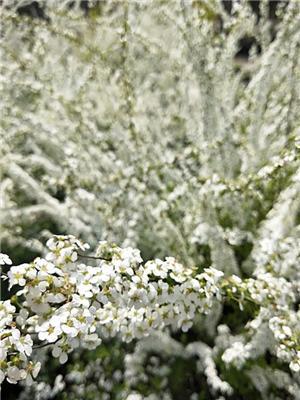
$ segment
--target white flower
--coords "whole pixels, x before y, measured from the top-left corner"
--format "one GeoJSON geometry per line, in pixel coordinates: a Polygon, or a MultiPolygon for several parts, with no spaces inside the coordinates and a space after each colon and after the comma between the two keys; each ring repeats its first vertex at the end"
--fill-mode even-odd
{"type": "Polygon", "coordinates": [[[32,348],[33,342],[29,334],[27,334],[24,336],[22,336],[20,331],[18,329],[14,328],[10,331],[9,341],[19,352],[28,356],[32,353],[32,348]]]}
{"type": "Polygon", "coordinates": [[[28,372],[26,379],[26,384],[28,385],[32,385],[33,381],[37,376],[41,368],[41,363],[39,362],[34,363],[30,362],[27,368],[27,372],[28,372]]]}
{"type": "Polygon", "coordinates": [[[60,341],[53,346],[52,353],[53,357],[58,358],[60,363],[63,364],[68,361],[67,349],[69,349],[68,345],[62,343],[64,342],[60,341]]]}
{"type": "Polygon", "coordinates": [[[145,265],[146,271],[147,269],[148,274],[152,274],[163,279],[167,277],[169,268],[168,263],[161,261],[163,260],[156,259],[152,261],[148,261],[145,265]]]}
{"type": "Polygon", "coordinates": [[[55,342],[62,333],[62,331],[61,324],[64,319],[61,320],[59,316],[53,316],[50,321],[46,321],[41,325],[36,327],[36,331],[38,332],[38,336],[39,340],[44,341],[46,340],[47,342],[51,343],[55,342]]]}
{"type": "Polygon", "coordinates": [[[12,322],[13,318],[13,313],[15,313],[16,309],[11,303],[10,300],[1,301],[0,299],[0,327],[1,329],[8,325],[12,322]]]}
{"type": "Polygon", "coordinates": [[[26,371],[23,369],[19,369],[19,368],[15,366],[10,366],[12,367],[8,367],[7,372],[7,379],[9,383],[15,384],[19,381],[25,379],[27,375],[26,371]]]}
{"type": "Polygon", "coordinates": [[[76,307],[83,306],[84,308],[88,308],[90,305],[90,299],[87,298],[83,295],[73,294],[72,298],[72,302],[76,307]]]}
{"type": "Polygon", "coordinates": [[[238,341],[237,341],[232,344],[232,346],[225,350],[225,351],[222,356],[222,360],[227,364],[231,364],[231,363],[237,367],[237,368],[241,368],[242,366],[249,356],[249,353],[248,346],[245,346],[242,342],[238,341]]]}
{"type": "Polygon", "coordinates": [[[24,286],[26,283],[25,275],[27,270],[28,264],[21,264],[23,265],[15,266],[11,267],[7,274],[9,279],[9,289],[13,286],[15,285],[24,286]]]}
{"type": "Polygon", "coordinates": [[[25,354],[28,356],[30,356],[32,352],[33,341],[32,340],[29,334],[25,335],[27,336],[22,336],[20,337],[18,342],[15,343],[15,346],[17,350],[21,353],[25,354]]]}
{"type": "Polygon", "coordinates": [[[298,352],[298,359],[296,359],[290,362],[289,366],[292,371],[296,373],[300,372],[300,353],[298,350],[297,354],[298,352]]]}
{"type": "Polygon", "coordinates": [[[129,265],[137,266],[139,264],[144,260],[141,257],[140,252],[138,249],[134,249],[130,247],[128,247],[126,248],[119,249],[118,256],[119,257],[129,265]]]}
{"type": "Polygon", "coordinates": [[[193,325],[193,321],[190,319],[184,317],[180,319],[179,318],[177,325],[179,329],[180,327],[183,332],[187,332],[193,325]]]}
{"type": "Polygon", "coordinates": [[[45,298],[45,301],[49,303],[61,303],[65,301],[66,297],[61,293],[47,293],[44,298],[45,298]]]}
{"type": "Polygon", "coordinates": [[[8,255],[4,254],[5,253],[0,253],[0,265],[11,265],[12,263],[12,262],[8,255]]]}
{"type": "Polygon", "coordinates": [[[66,322],[61,325],[61,327],[62,331],[71,337],[75,337],[77,336],[79,331],[78,327],[76,327],[76,325],[80,325],[76,323],[76,319],[72,318],[71,318],[66,322]]]}
{"type": "Polygon", "coordinates": [[[32,311],[38,315],[43,315],[49,312],[51,309],[50,305],[44,300],[46,299],[42,297],[41,292],[38,287],[35,287],[30,289],[30,295],[26,296],[26,301],[28,306],[32,311]]]}
{"type": "Polygon", "coordinates": [[[16,316],[16,320],[17,324],[21,326],[24,325],[28,318],[29,314],[28,310],[27,310],[24,308],[22,308],[19,312],[17,318],[16,316]]]}
{"type": "Polygon", "coordinates": [[[63,274],[61,270],[62,269],[57,268],[54,264],[46,260],[41,258],[38,258],[34,260],[34,264],[35,266],[38,271],[37,276],[39,280],[47,279],[49,275],[58,274],[58,275],[62,275],[63,274]]]}
{"type": "Polygon", "coordinates": [[[84,347],[91,350],[91,349],[95,349],[97,347],[101,344],[101,340],[98,336],[97,334],[91,334],[89,335],[85,335],[84,338],[83,343],[84,347]]]}

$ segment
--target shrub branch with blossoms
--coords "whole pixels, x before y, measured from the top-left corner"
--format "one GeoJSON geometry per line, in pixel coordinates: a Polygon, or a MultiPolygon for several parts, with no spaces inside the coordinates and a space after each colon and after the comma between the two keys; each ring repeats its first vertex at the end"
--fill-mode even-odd
{"type": "Polygon", "coordinates": [[[193,0],[118,1],[70,0],[60,1],[2,0],[1,5],[1,32],[0,211],[0,250],[11,257],[14,267],[5,255],[1,256],[2,275],[1,330],[1,378],[4,388],[18,400],[83,399],[123,400],[129,398],[148,400],[239,398],[250,400],[300,400],[299,346],[300,210],[300,153],[299,108],[300,78],[300,2],[193,0]],[[69,238],[46,241],[56,234],[66,235],[70,233],[91,245],[90,254],[69,238]],[[139,249],[145,262],[141,261],[137,252],[127,247],[139,249]],[[12,387],[7,381],[20,383],[12,387]],[[98,345],[89,352],[86,347],[98,345]],[[99,239],[106,241],[96,247],[99,239]]]}
{"type": "MultiPolygon", "coordinates": [[[[251,356],[251,348],[255,346],[261,329],[268,329],[275,340],[267,345],[280,361],[288,363],[292,373],[300,372],[300,333],[299,319],[292,308],[299,294],[293,284],[281,277],[277,278],[267,273],[259,273],[257,277],[243,280],[236,276],[224,277],[223,273],[210,266],[200,273],[194,268],[185,268],[172,257],[167,257],[164,261],[157,259],[144,263],[137,249],[120,247],[106,242],[100,242],[95,256],[84,256],[84,251],[90,247],[72,236],[54,236],[47,243],[49,250],[45,258],[37,258],[31,263],[10,267],[6,276],[11,290],[14,286],[21,287],[11,299],[0,302],[1,328],[0,334],[1,364],[1,382],[6,378],[11,384],[26,379],[30,381],[38,375],[40,362],[34,363],[30,359],[33,350],[50,345],[53,357],[59,358],[60,363],[65,363],[73,350],[80,347],[91,349],[101,345],[101,338],[118,336],[122,341],[128,342],[168,329],[186,331],[190,329],[197,314],[209,314],[214,302],[237,301],[242,309],[246,302],[254,303],[258,316],[248,323],[249,343],[234,342],[221,356],[225,363],[241,366],[244,359],[251,356]],[[85,264],[86,259],[96,260],[95,265],[85,264]]],[[[12,261],[5,255],[1,256],[2,265],[10,265],[12,261]]]]}

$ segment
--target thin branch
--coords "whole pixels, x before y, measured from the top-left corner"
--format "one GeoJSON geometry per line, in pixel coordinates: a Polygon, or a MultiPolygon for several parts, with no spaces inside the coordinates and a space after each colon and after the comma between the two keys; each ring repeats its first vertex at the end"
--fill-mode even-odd
{"type": "Polygon", "coordinates": [[[49,342],[43,343],[39,345],[35,345],[31,348],[36,349],[37,349],[46,347],[50,345],[55,345],[53,344],[57,343],[60,338],[58,338],[55,342],[51,343],[49,342]]]}
{"type": "MultiPolygon", "coordinates": [[[[55,345],[53,344],[57,343],[60,338],[55,341],[56,342],[51,343],[49,342],[43,343],[39,345],[35,345],[31,348],[33,349],[37,349],[46,347],[50,345],[55,345]]],[[[19,354],[19,353],[15,351],[13,352],[8,353],[8,356],[19,354]]]]}
{"type": "Polygon", "coordinates": [[[78,255],[78,257],[90,259],[101,260],[108,261],[108,262],[112,261],[112,258],[106,258],[102,257],[92,256],[83,255],[79,253],[77,253],[78,255]]]}

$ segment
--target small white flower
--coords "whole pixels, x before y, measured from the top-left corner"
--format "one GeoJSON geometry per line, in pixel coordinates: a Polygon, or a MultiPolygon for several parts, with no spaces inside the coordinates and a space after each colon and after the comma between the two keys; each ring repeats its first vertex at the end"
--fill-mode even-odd
{"type": "Polygon", "coordinates": [[[38,336],[39,340],[44,341],[51,343],[55,342],[58,338],[61,335],[62,331],[60,324],[59,318],[57,318],[57,321],[53,316],[52,319],[49,321],[44,322],[41,326],[36,326],[36,331],[38,332],[38,336]]]}
{"type": "Polygon", "coordinates": [[[11,265],[12,263],[12,262],[9,256],[3,253],[0,253],[0,265],[11,265]]]}
{"type": "Polygon", "coordinates": [[[21,353],[25,354],[28,356],[30,356],[32,352],[33,341],[32,340],[29,334],[25,335],[27,336],[20,336],[19,340],[16,343],[15,341],[15,346],[17,350],[21,353]]]}
{"type": "Polygon", "coordinates": [[[55,344],[52,350],[52,353],[53,357],[58,358],[60,363],[63,364],[68,361],[68,356],[66,351],[64,351],[62,347],[66,347],[68,346],[64,345],[60,342],[59,342],[55,344]]]}
{"type": "Polygon", "coordinates": [[[10,366],[12,367],[8,367],[7,372],[7,381],[10,383],[15,384],[19,381],[25,379],[27,375],[26,371],[23,369],[19,369],[19,368],[15,366],[10,366]]]}
{"type": "Polygon", "coordinates": [[[24,286],[26,283],[25,275],[27,270],[28,264],[21,264],[23,265],[15,266],[11,267],[7,274],[9,279],[9,289],[11,289],[11,287],[15,285],[24,286]]]}
{"type": "Polygon", "coordinates": [[[193,321],[189,319],[185,318],[181,318],[183,319],[179,319],[177,325],[179,329],[180,327],[183,332],[187,332],[193,325],[193,321]]]}
{"type": "MultiPolygon", "coordinates": [[[[296,373],[298,373],[300,370],[300,357],[299,358],[298,360],[294,360],[290,362],[289,366],[292,371],[296,373]]],[[[297,353],[300,353],[300,352],[299,352],[297,353]]],[[[300,356],[300,355],[300,354],[298,355],[300,356]]]]}

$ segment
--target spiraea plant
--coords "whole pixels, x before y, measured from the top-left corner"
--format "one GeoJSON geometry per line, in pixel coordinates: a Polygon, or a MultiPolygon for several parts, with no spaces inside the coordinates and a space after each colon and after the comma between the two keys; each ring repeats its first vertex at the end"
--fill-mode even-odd
{"type": "Polygon", "coordinates": [[[300,2],[246,2],[213,0],[99,1],[24,1],[4,0],[2,4],[1,69],[1,246],[2,279],[11,294],[0,302],[0,381],[23,385],[19,399],[153,399],[300,399],[300,326],[299,319],[300,259],[300,130],[299,126],[300,60],[300,2]]]}

